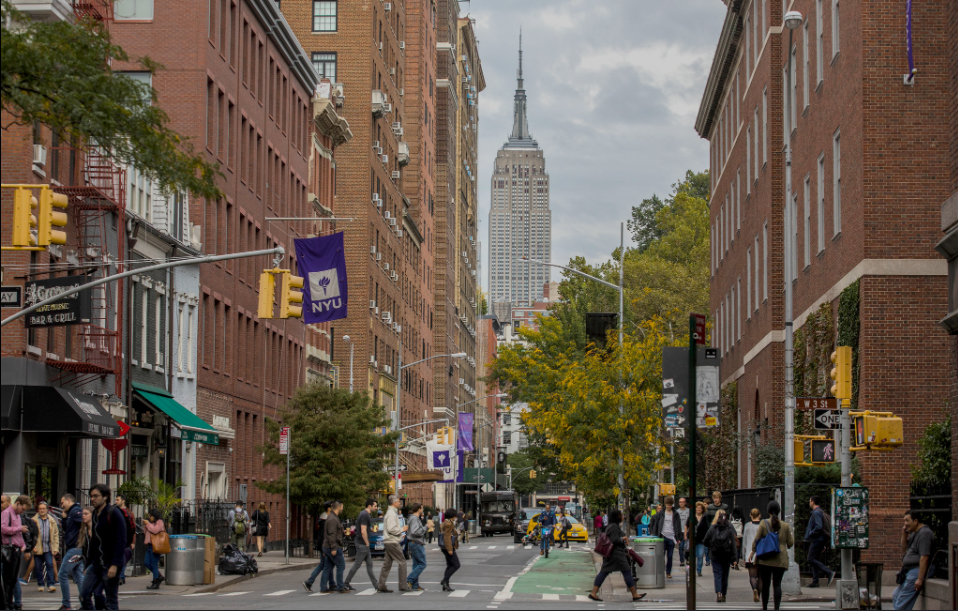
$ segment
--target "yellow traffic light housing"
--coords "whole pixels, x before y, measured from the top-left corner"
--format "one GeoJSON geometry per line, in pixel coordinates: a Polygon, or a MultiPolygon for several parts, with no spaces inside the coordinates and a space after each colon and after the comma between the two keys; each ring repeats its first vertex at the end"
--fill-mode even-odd
{"type": "Polygon", "coordinates": [[[843,401],[850,401],[852,397],[852,348],[845,346],[838,346],[831,356],[831,360],[834,365],[830,373],[830,376],[834,382],[831,388],[832,395],[843,401]]]}
{"type": "Polygon", "coordinates": [[[284,270],[282,277],[280,304],[280,318],[301,318],[303,314],[303,291],[293,289],[302,289],[304,286],[304,278],[292,275],[290,271],[284,270]]]}
{"type": "Polygon", "coordinates": [[[537,474],[535,469],[531,470],[530,471],[529,475],[530,479],[535,479],[537,478],[537,474]]]}
{"type": "Polygon", "coordinates": [[[37,239],[32,233],[38,224],[34,209],[38,206],[37,200],[29,189],[19,188],[14,192],[14,209],[12,247],[37,247],[37,239]]]}
{"type": "Polygon", "coordinates": [[[903,445],[903,420],[890,412],[852,412],[854,431],[854,446],[851,451],[874,450],[891,450],[896,447],[903,445]]]}
{"type": "Polygon", "coordinates": [[[55,229],[57,227],[66,227],[68,220],[66,212],[57,211],[57,209],[65,210],[68,206],[68,197],[64,194],[56,193],[49,189],[42,189],[40,193],[39,213],[38,245],[43,246],[66,244],[66,231],[55,229]]]}
{"type": "Polygon", "coordinates": [[[265,270],[261,275],[259,287],[259,294],[258,317],[261,319],[272,319],[274,311],[275,280],[274,275],[274,270],[265,270]]]}

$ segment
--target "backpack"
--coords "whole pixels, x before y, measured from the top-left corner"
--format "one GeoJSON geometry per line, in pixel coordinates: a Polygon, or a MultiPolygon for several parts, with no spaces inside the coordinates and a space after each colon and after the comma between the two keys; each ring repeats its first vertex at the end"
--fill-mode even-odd
{"type": "Polygon", "coordinates": [[[136,535],[136,528],[134,519],[132,515],[125,509],[120,509],[126,521],[127,533],[127,544],[132,543],[136,535]]]}
{"type": "Polygon", "coordinates": [[[237,535],[246,535],[246,527],[244,518],[246,514],[240,513],[235,513],[234,516],[233,532],[237,535]]]}
{"type": "Polygon", "coordinates": [[[823,531],[826,536],[828,544],[830,543],[832,538],[832,526],[830,514],[822,510],[822,515],[823,531]]]}

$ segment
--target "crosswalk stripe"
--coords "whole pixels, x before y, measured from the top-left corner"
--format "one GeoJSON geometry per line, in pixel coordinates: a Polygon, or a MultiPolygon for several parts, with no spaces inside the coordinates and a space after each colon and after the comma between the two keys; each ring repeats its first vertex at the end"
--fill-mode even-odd
{"type": "Polygon", "coordinates": [[[373,588],[370,588],[356,593],[356,596],[371,596],[375,594],[377,590],[373,588]]]}
{"type": "Polygon", "coordinates": [[[458,590],[449,594],[449,598],[465,598],[470,594],[471,590],[458,590]]]}
{"type": "Polygon", "coordinates": [[[318,597],[327,596],[329,595],[328,591],[327,593],[316,593],[308,595],[311,597],[318,597]]]}
{"type": "Polygon", "coordinates": [[[184,597],[198,597],[209,596],[213,594],[214,593],[196,593],[192,594],[188,594],[182,596],[184,597]]]}
{"type": "Polygon", "coordinates": [[[415,591],[411,592],[407,592],[403,593],[403,596],[419,596],[423,594],[423,592],[421,591],[415,591]]]}
{"type": "Polygon", "coordinates": [[[510,545],[512,546],[507,546],[506,550],[514,550],[516,546],[514,545],[510,545]]]}
{"type": "Polygon", "coordinates": [[[232,592],[230,593],[221,594],[218,596],[223,597],[229,597],[240,596],[248,594],[250,594],[250,592],[232,592]]]}
{"type": "Polygon", "coordinates": [[[497,601],[504,601],[512,599],[513,593],[512,591],[506,592],[501,591],[496,594],[495,599],[497,601]]]}
{"type": "Polygon", "coordinates": [[[491,550],[496,549],[497,546],[489,546],[487,549],[491,550]]]}
{"type": "Polygon", "coordinates": [[[280,591],[264,594],[264,596],[276,597],[280,596],[284,596],[293,592],[295,591],[293,590],[282,590],[280,591]]]}
{"type": "Polygon", "coordinates": [[[559,595],[557,594],[542,594],[542,600],[545,601],[559,601],[560,599],[559,595]]]}
{"type": "Polygon", "coordinates": [[[472,546],[467,549],[471,550],[474,550],[478,549],[478,546],[472,546]]]}
{"type": "Polygon", "coordinates": [[[576,602],[591,602],[591,601],[587,595],[576,595],[575,598],[576,598],[576,602]]]}

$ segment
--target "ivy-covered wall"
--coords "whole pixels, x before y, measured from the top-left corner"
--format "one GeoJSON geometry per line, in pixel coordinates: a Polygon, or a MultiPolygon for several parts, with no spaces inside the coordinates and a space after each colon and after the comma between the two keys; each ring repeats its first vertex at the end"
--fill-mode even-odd
{"type": "Polygon", "coordinates": [[[701,433],[705,473],[705,490],[731,490],[739,487],[738,476],[738,452],[740,445],[740,439],[738,431],[738,414],[739,410],[738,391],[738,381],[727,384],[722,390],[720,400],[720,426],[713,429],[703,429],[701,433]]]}
{"type": "Polygon", "coordinates": [[[838,313],[837,346],[852,346],[853,356],[853,368],[851,409],[857,408],[860,379],[859,349],[860,331],[861,326],[860,319],[860,279],[843,290],[839,298],[838,313]]]}

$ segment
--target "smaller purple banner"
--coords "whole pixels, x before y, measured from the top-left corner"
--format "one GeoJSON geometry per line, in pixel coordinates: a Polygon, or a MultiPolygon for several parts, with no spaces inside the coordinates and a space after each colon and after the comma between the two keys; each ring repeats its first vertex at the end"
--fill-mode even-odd
{"type": "Polygon", "coordinates": [[[464,452],[460,450],[457,453],[458,468],[456,471],[456,483],[465,483],[464,479],[465,467],[465,463],[464,452]]]}
{"type": "Polygon", "coordinates": [[[303,305],[303,319],[306,324],[313,324],[333,321],[347,317],[348,307],[348,294],[343,233],[337,233],[329,236],[295,240],[295,247],[298,259],[298,275],[303,276],[305,281],[303,305]]]}
{"type": "Polygon", "coordinates": [[[475,451],[473,444],[473,436],[474,414],[460,412],[458,415],[458,443],[457,450],[464,452],[471,452],[475,451]]]}

